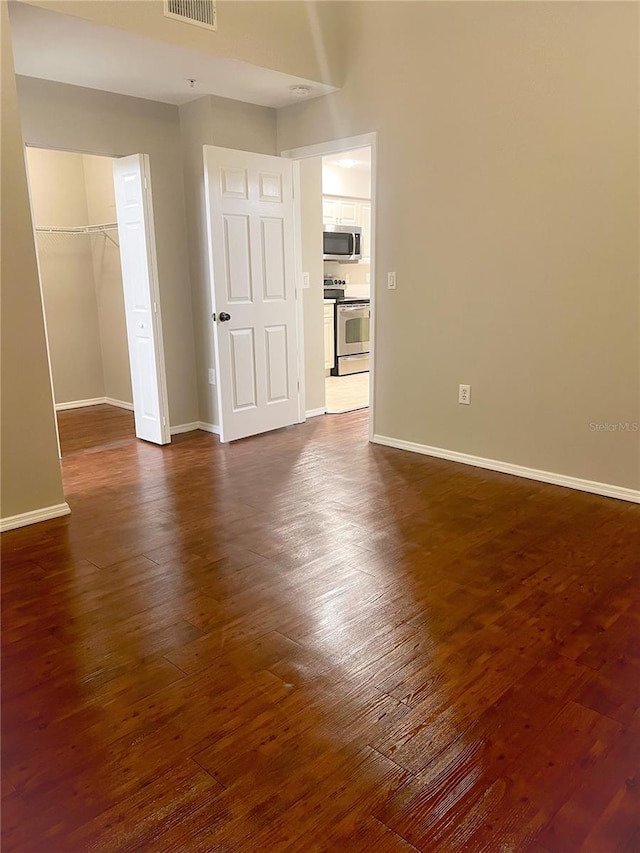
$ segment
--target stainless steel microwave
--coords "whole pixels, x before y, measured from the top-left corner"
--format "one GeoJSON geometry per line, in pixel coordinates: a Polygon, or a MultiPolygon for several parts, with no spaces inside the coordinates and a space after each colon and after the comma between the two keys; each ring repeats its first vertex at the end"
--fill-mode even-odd
{"type": "Polygon", "coordinates": [[[362,230],[360,226],[338,225],[323,225],[323,260],[328,261],[334,261],[352,263],[358,262],[361,258],[362,230]]]}

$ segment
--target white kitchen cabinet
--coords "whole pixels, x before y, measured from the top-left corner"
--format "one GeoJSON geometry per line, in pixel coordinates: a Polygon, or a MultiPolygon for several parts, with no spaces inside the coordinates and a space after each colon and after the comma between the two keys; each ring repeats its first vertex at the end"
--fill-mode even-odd
{"type": "Polygon", "coordinates": [[[338,206],[338,199],[324,196],[323,199],[323,224],[338,224],[339,209],[338,206]]]}
{"type": "Polygon", "coordinates": [[[323,224],[358,225],[359,209],[360,200],[356,199],[332,196],[323,196],[323,224]]]}
{"type": "Polygon", "coordinates": [[[338,203],[338,214],[339,220],[338,224],[343,225],[358,225],[358,204],[356,201],[348,200],[340,200],[338,203]]]}
{"type": "Polygon", "coordinates": [[[334,366],[335,358],[334,323],[334,304],[324,304],[324,363],[325,371],[329,371],[334,366]]]}

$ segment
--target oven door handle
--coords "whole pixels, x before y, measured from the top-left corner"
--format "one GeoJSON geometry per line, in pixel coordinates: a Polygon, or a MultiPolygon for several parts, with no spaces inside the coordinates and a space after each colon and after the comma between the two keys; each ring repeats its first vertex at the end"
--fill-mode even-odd
{"type": "Polygon", "coordinates": [[[338,306],[338,309],[340,312],[367,311],[371,310],[366,306],[360,305],[358,306],[338,306]]]}

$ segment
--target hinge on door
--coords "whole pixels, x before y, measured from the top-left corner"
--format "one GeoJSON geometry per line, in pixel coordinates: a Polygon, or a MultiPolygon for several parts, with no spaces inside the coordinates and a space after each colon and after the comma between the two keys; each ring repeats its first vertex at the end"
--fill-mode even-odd
{"type": "Polygon", "coordinates": [[[147,178],[148,177],[144,176],[144,187],[146,191],[148,188],[147,178]]]}
{"type": "Polygon", "coordinates": [[[164,426],[166,426],[166,419],[163,415],[162,420],[163,427],[164,426]]]}

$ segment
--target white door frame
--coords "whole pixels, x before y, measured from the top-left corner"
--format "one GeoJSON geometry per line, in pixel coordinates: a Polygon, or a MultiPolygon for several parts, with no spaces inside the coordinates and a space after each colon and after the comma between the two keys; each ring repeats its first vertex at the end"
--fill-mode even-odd
{"type": "Polygon", "coordinates": [[[376,355],[375,340],[376,319],[375,306],[376,287],[375,262],[377,173],[377,132],[373,132],[282,151],[280,155],[299,162],[294,162],[294,221],[296,249],[296,285],[298,293],[298,364],[299,386],[299,422],[305,421],[305,356],[303,326],[303,300],[302,277],[300,181],[299,160],[340,153],[359,148],[369,147],[371,151],[371,242],[370,279],[371,283],[370,300],[371,321],[370,334],[369,406],[368,410],[369,440],[372,441],[375,433],[374,384],[376,355]]]}

